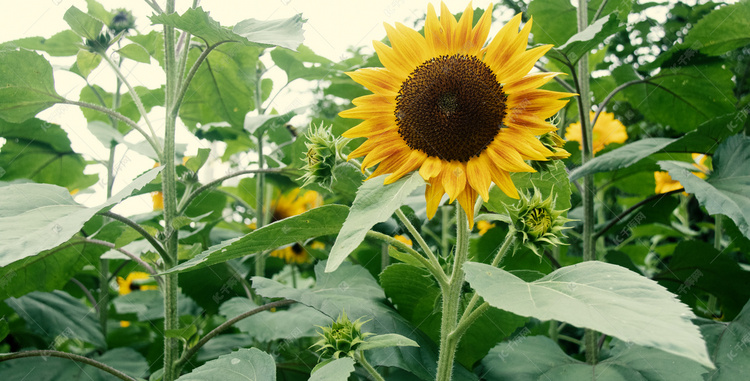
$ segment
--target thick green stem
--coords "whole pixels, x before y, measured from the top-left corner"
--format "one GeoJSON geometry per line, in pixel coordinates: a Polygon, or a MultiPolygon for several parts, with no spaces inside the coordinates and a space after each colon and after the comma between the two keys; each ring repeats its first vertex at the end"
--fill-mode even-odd
{"type": "MultiPolygon", "coordinates": [[[[265,213],[264,209],[265,205],[265,174],[259,171],[256,175],[256,228],[259,229],[265,225],[265,213]]],[[[255,275],[261,277],[265,277],[265,252],[259,252],[255,258],[255,275]]],[[[263,145],[263,134],[261,130],[258,137],[258,169],[262,170],[264,166],[263,145]]]]}
{"type": "Polygon", "coordinates": [[[436,381],[451,381],[455,355],[458,342],[458,335],[454,335],[457,324],[462,288],[464,281],[464,273],[462,267],[468,256],[468,244],[470,232],[467,217],[462,207],[456,206],[457,239],[452,273],[447,285],[441,287],[442,295],[442,302],[441,335],[437,374],[436,381]]]}
{"type": "MultiPolygon", "coordinates": [[[[582,133],[582,161],[584,165],[593,158],[593,144],[592,140],[593,130],[589,120],[590,100],[590,94],[588,63],[588,54],[583,54],[578,63],[577,72],[577,79],[579,94],[579,110],[582,133]]],[[[583,193],[584,218],[583,235],[583,257],[584,261],[596,260],[594,245],[594,201],[595,191],[593,175],[584,176],[583,193]]],[[[596,332],[587,328],[584,335],[587,362],[594,365],[597,360],[596,332]]],[[[578,31],[582,32],[588,25],[588,4],[586,0],[579,0],[577,10],[578,31]]]]}
{"type": "Polygon", "coordinates": [[[441,257],[448,257],[450,248],[449,245],[449,231],[451,219],[449,211],[449,207],[450,206],[446,205],[441,208],[442,223],[441,226],[442,231],[441,240],[441,257]]]}
{"type": "Polygon", "coordinates": [[[377,381],[385,381],[383,377],[372,367],[366,359],[364,353],[360,351],[355,353],[355,358],[360,365],[362,365],[365,370],[377,381]]]}

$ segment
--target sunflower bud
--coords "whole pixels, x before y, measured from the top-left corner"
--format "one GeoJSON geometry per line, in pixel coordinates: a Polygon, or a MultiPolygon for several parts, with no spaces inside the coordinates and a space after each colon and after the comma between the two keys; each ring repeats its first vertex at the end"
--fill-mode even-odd
{"type": "Polygon", "coordinates": [[[300,179],[304,179],[303,187],[313,183],[315,183],[330,191],[335,179],[333,171],[337,164],[344,161],[341,150],[349,140],[342,137],[333,137],[330,127],[316,126],[312,125],[306,134],[308,141],[306,144],[308,151],[306,155],[306,159],[307,163],[303,166],[304,174],[300,179]]]}
{"type": "Polygon", "coordinates": [[[127,10],[123,9],[117,9],[115,14],[110,23],[108,27],[113,34],[116,35],[124,31],[127,31],[135,28],[135,19],[131,12],[127,10]]]}
{"type": "Polygon", "coordinates": [[[322,338],[313,345],[319,347],[316,351],[321,352],[321,357],[326,359],[331,358],[337,359],[343,356],[353,357],[354,353],[359,345],[365,341],[365,338],[373,334],[369,333],[361,333],[361,327],[366,321],[362,322],[358,319],[352,323],[348,318],[344,311],[334,323],[329,327],[318,327],[323,330],[317,334],[322,338]]]}
{"type": "Polygon", "coordinates": [[[547,156],[550,161],[532,161],[531,164],[533,168],[539,171],[547,170],[547,166],[553,162],[553,160],[561,160],[570,157],[570,153],[563,149],[565,142],[556,132],[552,131],[542,135],[539,139],[544,146],[553,153],[551,156],[547,156]]]}
{"type": "Polygon", "coordinates": [[[94,40],[86,39],[85,43],[87,50],[93,53],[100,53],[104,54],[112,43],[112,37],[109,32],[105,31],[100,33],[98,37],[94,40]]]}
{"type": "Polygon", "coordinates": [[[516,205],[510,209],[511,218],[514,222],[512,227],[516,232],[522,243],[541,258],[543,245],[550,244],[555,246],[561,244],[560,237],[564,237],[561,231],[567,228],[563,225],[570,220],[562,215],[567,210],[557,210],[553,209],[555,199],[551,194],[547,199],[542,200],[541,192],[534,187],[533,195],[520,194],[520,199],[516,205]]]}

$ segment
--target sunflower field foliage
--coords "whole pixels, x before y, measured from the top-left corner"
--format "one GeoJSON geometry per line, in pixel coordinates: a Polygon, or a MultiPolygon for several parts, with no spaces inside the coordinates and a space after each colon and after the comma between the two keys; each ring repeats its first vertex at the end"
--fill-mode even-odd
{"type": "Polygon", "coordinates": [[[152,12],[144,23],[125,8],[107,9],[95,0],[87,0],[84,9],[68,4],[63,19],[68,28],[53,35],[0,41],[0,380],[335,380],[742,380],[750,368],[750,1],[514,0],[450,10],[444,3],[426,2],[414,19],[383,25],[379,40],[343,51],[338,61],[323,57],[305,45],[305,14],[274,20],[247,19],[229,27],[197,2],[145,0],[152,12]],[[97,159],[75,147],[73,136],[89,136],[109,154],[97,159]],[[82,113],[83,124],[62,126],[49,121],[67,110],[82,113]],[[133,67],[153,71],[163,85],[135,81],[133,67]],[[55,81],[78,81],[80,92],[61,92],[55,81]],[[281,99],[312,99],[289,110],[279,103],[281,99]]]}

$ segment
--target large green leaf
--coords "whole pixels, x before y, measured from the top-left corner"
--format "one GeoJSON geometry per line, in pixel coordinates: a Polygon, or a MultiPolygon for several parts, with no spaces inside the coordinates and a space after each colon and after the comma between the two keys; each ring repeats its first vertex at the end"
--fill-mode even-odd
{"type": "MultiPolygon", "coordinates": [[[[72,381],[116,381],[121,379],[92,366],[81,364],[71,360],[55,357],[42,357],[44,366],[40,366],[40,359],[32,357],[19,359],[0,363],[0,372],[6,380],[12,380],[57,381],[61,380],[72,381]]],[[[101,355],[94,356],[93,359],[110,366],[130,376],[144,378],[148,370],[148,364],[144,357],[132,348],[122,347],[110,350],[101,355]]]]}
{"type": "Polygon", "coordinates": [[[332,73],[333,62],[324,57],[317,55],[308,46],[300,45],[297,52],[293,52],[285,49],[275,49],[271,51],[271,57],[277,66],[286,72],[287,76],[287,83],[296,79],[315,80],[327,79],[332,73]]]}
{"type": "Polygon", "coordinates": [[[547,53],[549,57],[558,59],[571,65],[575,65],[581,57],[597,47],[608,37],[624,29],[625,26],[620,24],[617,14],[611,14],[607,17],[604,17],[591,24],[584,30],[574,35],[563,45],[547,53]]]}
{"type": "MultiPolygon", "coordinates": [[[[433,380],[436,371],[437,353],[434,343],[394,310],[385,304],[385,295],[376,281],[365,268],[345,262],[334,272],[328,273],[324,271],[325,263],[320,261],[315,267],[316,285],[309,289],[296,289],[265,278],[253,277],[253,285],[259,294],[265,297],[282,297],[294,300],[314,308],[335,319],[344,311],[351,320],[361,319],[366,322],[363,326],[363,331],[378,334],[399,334],[415,341],[420,347],[401,347],[379,348],[368,351],[368,358],[373,365],[396,367],[408,371],[423,380],[433,380]]],[[[454,371],[454,379],[459,380],[477,379],[462,367],[457,366],[454,371]]]]}
{"type": "MultiPolygon", "coordinates": [[[[533,18],[532,32],[535,43],[553,44],[561,47],[577,33],[576,8],[569,0],[534,0],[529,3],[528,12],[533,18]]],[[[608,14],[615,12],[621,19],[625,20],[633,3],[629,1],[608,1],[601,13],[602,18],[606,19],[608,14]]],[[[592,20],[603,0],[593,0],[588,3],[588,22],[593,25],[592,20]]]]}
{"type": "Polygon", "coordinates": [[[705,16],[690,30],[685,38],[685,45],[694,50],[698,50],[702,53],[714,56],[742,47],[750,43],[750,2],[743,1],[735,4],[723,6],[705,16]]]}
{"type": "MultiPolygon", "coordinates": [[[[180,117],[190,129],[194,129],[201,125],[218,122],[228,122],[233,128],[241,129],[243,125],[246,114],[256,108],[254,97],[257,77],[256,70],[260,49],[252,46],[222,45],[212,51],[205,61],[198,69],[189,86],[180,110],[180,117]]],[[[195,61],[200,52],[193,49],[190,53],[190,62],[195,61]]]]}
{"type": "Polygon", "coordinates": [[[215,360],[210,361],[188,373],[178,378],[179,381],[265,381],[276,380],[276,364],[272,356],[256,348],[245,349],[243,348],[229,354],[222,356],[215,360]]]}
{"type": "Polygon", "coordinates": [[[149,17],[154,24],[166,24],[185,31],[204,40],[210,46],[227,42],[236,42],[252,46],[258,46],[267,47],[277,45],[291,49],[295,49],[303,41],[302,28],[303,21],[300,14],[287,19],[262,21],[250,19],[239,22],[232,30],[223,27],[216,21],[211,18],[208,12],[204,11],[202,7],[188,9],[182,16],[176,13],[156,15],[149,17]]]}
{"type": "Polygon", "coordinates": [[[0,117],[8,122],[19,123],[32,117],[56,103],[60,102],[63,98],[56,93],[54,86],[54,80],[51,65],[44,57],[34,52],[21,49],[17,51],[0,51],[0,117]]]}
{"type": "MultiPolygon", "coordinates": [[[[639,83],[625,88],[622,92],[626,100],[649,120],[669,126],[677,131],[688,132],[707,120],[736,111],[735,104],[736,100],[733,91],[732,73],[719,64],[663,67],[660,73],[639,83]]],[[[640,79],[632,67],[626,65],[614,70],[613,75],[621,82],[640,79]]]]}
{"type": "Polygon", "coordinates": [[[701,373],[705,373],[706,369],[692,361],[654,349],[624,343],[619,340],[611,350],[611,357],[594,365],[583,363],[568,356],[549,338],[542,336],[528,336],[520,334],[511,341],[502,343],[491,350],[489,355],[482,360],[482,372],[488,380],[545,380],[578,381],[582,380],[613,381],[629,380],[662,381],[703,380],[701,373]]]}
{"type": "Polygon", "coordinates": [[[62,17],[76,34],[89,40],[96,41],[100,34],[104,25],[102,21],[97,19],[74,6],[71,6],[62,17]]]}
{"type": "MultiPolygon", "coordinates": [[[[117,313],[123,315],[134,315],[138,321],[146,321],[160,319],[164,319],[163,295],[160,291],[154,290],[141,290],[143,291],[133,292],[125,295],[121,295],[114,299],[112,303],[117,313]]],[[[200,310],[191,299],[184,296],[181,292],[178,296],[178,316],[199,314],[200,310]]]]}
{"type": "MultiPolygon", "coordinates": [[[[526,172],[521,172],[511,173],[511,179],[514,185],[520,192],[524,191],[530,194],[535,187],[541,192],[543,200],[551,195],[555,195],[555,209],[559,210],[564,209],[568,209],[571,207],[570,200],[571,191],[567,173],[563,162],[558,160],[548,166],[547,170],[532,173],[526,172]]],[[[484,204],[489,210],[498,213],[506,213],[506,206],[513,205],[518,201],[508,196],[497,187],[493,186],[490,190],[490,200],[484,204]]]]}
{"type": "Polygon", "coordinates": [[[492,306],[524,316],[530,316],[543,320],[558,320],[583,328],[590,328],[626,341],[641,345],[654,347],[687,358],[713,368],[698,328],[688,320],[694,316],[688,307],[676,300],[673,295],[653,281],[619,266],[596,261],[590,261],[559,269],[539,280],[527,283],[509,272],[488,265],[470,262],[464,265],[467,282],[492,306]]]}
{"type": "Polygon", "coordinates": [[[165,273],[188,271],[194,270],[232,259],[294,243],[304,241],[310,238],[334,234],[340,230],[348,210],[347,206],[337,205],[326,205],[308,211],[299,215],[287,218],[262,227],[242,237],[236,238],[211,247],[192,259],[174,267],[165,273]]]}
{"type": "Polygon", "coordinates": [[[748,348],[748,332],[750,332],[750,302],[748,302],[738,316],[732,321],[728,323],[724,322],[702,321],[701,327],[711,352],[711,357],[717,368],[708,374],[705,380],[728,381],[744,379],[750,370],[750,357],[747,352],[748,348]]]}
{"type": "MultiPolygon", "coordinates": [[[[437,307],[441,305],[441,291],[427,270],[401,263],[388,266],[380,275],[380,281],[386,294],[391,300],[401,314],[438,343],[440,337],[441,309],[437,307]]],[[[456,357],[461,364],[470,367],[477,361],[484,357],[491,348],[525,323],[527,319],[508,312],[492,308],[484,314],[469,328],[460,341],[456,357]]]]}
{"type": "Polygon", "coordinates": [[[712,154],[723,140],[739,131],[743,125],[739,120],[744,117],[744,111],[720,116],[709,120],[703,123],[694,131],[690,132],[679,138],[644,138],[596,157],[582,166],[577,168],[570,173],[571,182],[588,174],[610,171],[631,166],[651,155],[662,152],[679,153],[701,153],[712,154]]]}
{"type": "Polygon", "coordinates": [[[80,49],[81,37],[71,30],[66,30],[56,34],[49,38],[37,37],[29,37],[0,44],[0,47],[6,47],[13,48],[18,47],[31,50],[43,51],[52,56],[59,56],[63,57],[76,55],[80,49]]]}
{"type": "Polygon", "coordinates": [[[672,179],[680,182],[688,193],[694,194],[700,203],[712,215],[723,214],[731,218],[746,237],[750,237],[750,137],[736,134],[720,144],[714,155],[713,162],[714,171],[707,180],[703,180],[675,162],[663,161],[659,162],[661,168],[668,171],[672,179]]]}
{"type": "MultiPolygon", "coordinates": [[[[304,337],[313,337],[317,335],[317,327],[326,325],[330,323],[330,318],[318,311],[302,304],[294,304],[287,309],[275,311],[263,311],[242,320],[234,324],[240,331],[250,333],[255,341],[266,342],[282,339],[287,340],[294,340],[304,337]]],[[[224,302],[220,308],[220,313],[228,319],[259,307],[252,300],[241,297],[237,297],[224,302]]]]}
{"type": "Polygon", "coordinates": [[[731,320],[739,313],[745,304],[750,298],[750,288],[746,287],[750,282],[750,272],[742,270],[736,260],[717,250],[710,244],[700,241],[683,241],[678,244],[669,260],[667,268],[652,278],[679,296],[682,301],[691,306],[695,306],[698,300],[696,293],[702,291],[716,296],[721,305],[726,320],[731,320]]]}
{"type": "Polygon", "coordinates": [[[0,152],[0,180],[7,181],[18,179],[27,179],[37,182],[58,185],[66,188],[71,191],[78,189],[84,189],[95,183],[99,179],[97,175],[84,174],[86,163],[83,157],[73,151],[66,132],[59,126],[34,118],[18,124],[10,123],[4,123],[0,128],[0,137],[7,139],[0,152]]]}
{"type": "Polygon", "coordinates": [[[53,341],[57,336],[67,339],[79,339],[101,348],[105,346],[105,341],[96,319],[96,313],[92,309],[63,291],[55,291],[47,293],[37,291],[18,298],[11,298],[6,301],[9,306],[14,309],[19,316],[26,321],[28,328],[40,336],[53,341]]]}
{"type": "Polygon", "coordinates": [[[29,183],[0,185],[0,229],[3,233],[3,238],[0,242],[0,266],[5,266],[16,261],[35,255],[42,251],[51,249],[66,241],[80,230],[84,223],[99,211],[117,203],[153,180],[163,167],[159,167],[149,170],[102,204],[94,207],[85,207],[75,202],[67,190],[54,185],[29,183]]]}
{"type": "Polygon", "coordinates": [[[309,381],[347,381],[351,373],[355,371],[354,364],[354,360],[348,357],[344,357],[332,361],[328,363],[316,370],[311,375],[309,381]]]}
{"type": "Polygon", "coordinates": [[[391,184],[387,185],[382,184],[386,175],[378,176],[367,181],[360,187],[347,217],[331,251],[326,269],[327,273],[335,270],[364,239],[368,231],[377,223],[386,221],[404,202],[409,195],[425,183],[417,171],[410,175],[406,176],[391,184]]]}

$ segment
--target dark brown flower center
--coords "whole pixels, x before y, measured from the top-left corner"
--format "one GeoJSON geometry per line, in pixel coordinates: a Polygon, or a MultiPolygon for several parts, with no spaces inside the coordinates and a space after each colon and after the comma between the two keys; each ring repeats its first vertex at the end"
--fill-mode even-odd
{"type": "Polygon", "coordinates": [[[446,161],[456,160],[466,162],[473,157],[480,155],[493,140],[503,126],[503,120],[506,113],[506,95],[492,70],[475,56],[458,55],[435,57],[423,63],[415,69],[403,83],[396,99],[395,115],[399,133],[409,147],[446,161]]]}

